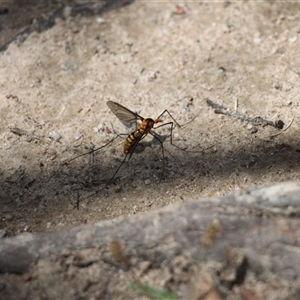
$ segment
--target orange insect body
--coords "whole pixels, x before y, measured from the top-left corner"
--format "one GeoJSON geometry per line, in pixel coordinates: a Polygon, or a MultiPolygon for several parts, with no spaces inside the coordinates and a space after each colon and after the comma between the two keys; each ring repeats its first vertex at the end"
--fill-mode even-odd
{"type": "Polygon", "coordinates": [[[156,119],[154,120],[150,118],[146,118],[148,119],[143,119],[140,125],[140,128],[129,135],[128,136],[125,140],[124,144],[123,151],[125,154],[129,153],[136,144],[142,137],[147,135],[153,127],[154,125],[160,122],[164,122],[160,119],[156,119]]]}

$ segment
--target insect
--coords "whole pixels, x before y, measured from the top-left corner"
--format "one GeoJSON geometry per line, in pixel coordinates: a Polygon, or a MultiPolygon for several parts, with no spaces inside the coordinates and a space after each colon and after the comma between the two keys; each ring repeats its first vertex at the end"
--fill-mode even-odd
{"type": "MultiPolygon", "coordinates": [[[[130,159],[140,141],[144,139],[148,134],[152,135],[159,143],[161,145],[162,151],[163,161],[165,156],[164,151],[163,143],[161,139],[153,130],[154,130],[163,126],[170,126],[170,143],[177,148],[183,150],[188,148],[181,148],[173,143],[172,139],[173,135],[172,133],[175,126],[182,127],[173,117],[167,109],[162,112],[156,119],[148,118],[144,118],[137,113],[133,112],[119,103],[112,101],[108,101],[107,105],[110,109],[116,116],[127,128],[131,128],[136,125],[136,130],[132,131],[125,139],[123,146],[123,152],[125,156],[120,164],[112,176],[107,182],[104,187],[97,191],[92,195],[90,197],[95,195],[101,191],[105,188],[111,183],[118,172],[128,157],[130,159]],[[172,120],[171,122],[163,123],[162,116],[167,113],[172,120]],[[154,126],[158,124],[161,125],[154,126]]],[[[116,139],[121,136],[124,136],[124,134],[119,134],[110,141],[104,145],[98,148],[93,150],[93,152],[101,149],[112,143],[116,139]]],[[[72,160],[84,155],[88,153],[86,153],[70,159],[72,160]]]]}
{"type": "Polygon", "coordinates": [[[137,130],[128,135],[124,142],[123,151],[127,156],[128,153],[130,158],[133,153],[135,148],[139,142],[149,134],[151,134],[154,138],[158,140],[162,146],[162,141],[150,130],[155,129],[164,126],[171,125],[170,143],[175,146],[179,148],[179,147],[173,144],[172,137],[172,133],[174,126],[173,120],[177,126],[181,127],[168,111],[169,110],[164,110],[159,116],[158,118],[154,119],[148,118],[144,118],[137,113],[135,113],[118,103],[112,101],[108,101],[107,104],[111,110],[126,127],[131,127],[136,124],[138,120],[141,121],[137,130]],[[160,118],[166,113],[169,115],[173,121],[160,125],[154,128],[154,124],[161,123],[164,121],[160,118]]]}
{"type": "Polygon", "coordinates": [[[181,127],[177,121],[173,117],[167,109],[162,112],[157,119],[148,118],[144,118],[137,113],[133,112],[119,103],[112,101],[108,101],[107,104],[111,110],[117,117],[126,127],[130,128],[134,125],[137,125],[137,121],[140,121],[139,128],[138,128],[126,137],[123,147],[123,153],[126,154],[123,160],[115,172],[110,180],[107,185],[111,182],[122,166],[126,159],[129,154],[129,160],[139,142],[143,139],[149,134],[153,136],[161,145],[163,158],[164,160],[164,150],[163,143],[159,137],[151,130],[164,126],[170,125],[170,143],[174,146],[184,151],[187,148],[181,148],[173,143],[172,137],[172,133],[175,126],[181,127]],[[166,112],[173,121],[168,122],[154,127],[156,124],[164,122],[161,118],[166,112]]]}
{"type": "Polygon", "coordinates": [[[141,122],[138,129],[127,136],[125,140],[123,148],[123,152],[127,155],[128,153],[131,158],[133,153],[134,149],[140,140],[144,138],[146,135],[150,133],[151,129],[153,129],[154,125],[158,123],[163,122],[160,118],[154,119],[149,118],[145,119],[136,113],[134,113],[120,104],[112,101],[108,101],[107,104],[111,110],[119,119],[126,127],[132,127],[132,125],[136,124],[137,120],[140,120],[141,122]]]}

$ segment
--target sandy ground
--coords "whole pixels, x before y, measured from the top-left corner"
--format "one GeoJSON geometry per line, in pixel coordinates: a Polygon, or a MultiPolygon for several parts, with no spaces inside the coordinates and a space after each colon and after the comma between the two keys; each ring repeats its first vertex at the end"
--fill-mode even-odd
{"type": "MultiPolygon", "coordinates": [[[[64,19],[58,18],[55,26],[43,32],[30,34],[24,42],[15,41],[0,55],[0,137],[1,141],[0,162],[1,173],[0,228],[5,229],[8,236],[24,232],[52,231],[85,223],[91,223],[155,209],[181,201],[187,201],[215,195],[223,195],[246,187],[299,179],[299,130],[300,58],[299,53],[300,5],[295,3],[255,2],[184,3],[178,8],[176,2],[138,2],[94,16],[69,16],[66,8],[64,19]],[[168,126],[157,129],[156,133],[164,137],[165,161],[160,146],[151,136],[145,139],[130,160],[123,165],[115,180],[93,197],[88,197],[104,186],[124,158],[122,151],[124,137],[97,151],[91,164],[89,154],[63,165],[66,160],[88,151],[92,143],[99,148],[120,133],[129,132],[105,104],[109,100],[117,102],[147,118],[156,118],[167,108],[179,124],[190,122],[182,128],[174,128],[173,139],[175,145],[189,148],[183,152],[170,144],[168,137],[170,131],[168,126]],[[284,121],[287,130],[274,137],[280,130],[258,126],[215,113],[205,102],[207,97],[231,109],[250,116],[284,121]]],[[[23,14],[23,24],[31,20],[33,12],[41,15],[46,13],[37,5],[21,7],[11,3],[9,13],[0,15],[3,33],[13,36],[17,30],[10,14],[23,14]]],[[[172,120],[165,114],[164,122],[172,120]]],[[[5,44],[8,40],[3,38],[0,43],[5,44]]],[[[46,7],[48,12],[52,9],[51,5],[46,7]]]]}

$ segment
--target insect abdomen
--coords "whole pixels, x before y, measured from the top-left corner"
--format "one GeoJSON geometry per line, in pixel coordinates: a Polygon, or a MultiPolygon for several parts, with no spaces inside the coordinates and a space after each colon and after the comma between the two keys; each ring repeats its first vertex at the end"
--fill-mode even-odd
{"type": "Polygon", "coordinates": [[[124,153],[127,154],[135,144],[135,143],[144,133],[144,131],[140,128],[134,132],[131,133],[125,140],[123,150],[124,153]]]}
{"type": "Polygon", "coordinates": [[[141,122],[140,127],[139,129],[134,132],[131,133],[126,139],[124,143],[124,145],[123,152],[126,154],[134,147],[135,143],[141,139],[143,135],[147,135],[153,127],[153,126],[155,123],[155,121],[154,120],[149,118],[150,119],[145,119],[141,122]]]}

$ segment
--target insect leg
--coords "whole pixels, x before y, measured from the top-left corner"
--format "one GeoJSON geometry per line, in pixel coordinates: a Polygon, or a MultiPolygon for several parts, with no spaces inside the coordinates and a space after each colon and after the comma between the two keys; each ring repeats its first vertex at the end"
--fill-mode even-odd
{"type": "Polygon", "coordinates": [[[103,148],[104,148],[110,144],[119,137],[123,135],[121,134],[119,134],[116,136],[111,140],[104,145],[95,149],[93,149],[88,152],[81,154],[66,161],[66,163],[68,163],[76,159],[85,155],[90,154],[99,150],[103,148]]]}
{"type": "MultiPolygon", "coordinates": [[[[157,119],[160,119],[166,112],[175,123],[180,129],[183,125],[180,125],[171,114],[166,108],[159,116],[157,119]]],[[[161,124],[159,127],[162,126],[161,124]]]]}
{"type": "MultiPolygon", "coordinates": [[[[156,129],[164,126],[171,125],[170,130],[170,144],[177,148],[181,150],[185,150],[189,147],[186,147],[182,148],[173,143],[173,134],[174,124],[171,120],[171,122],[165,123],[154,128],[152,129],[156,129]]],[[[179,125],[177,122],[175,123],[179,125]]]]}
{"type": "MultiPolygon", "coordinates": [[[[172,115],[166,108],[159,116],[157,119],[161,119],[159,118],[162,117],[166,112],[175,123],[179,128],[181,128],[192,122],[193,122],[200,112],[197,113],[191,120],[187,122],[182,125],[179,124],[172,115]]],[[[173,127],[175,127],[174,125],[173,127]]]]}
{"type": "Polygon", "coordinates": [[[113,175],[105,185],[104,187],[96,191],[91,195],[86,198],[87,199],[95,196],[100,192],[106,188],[107,186],[111,184],[114,178],[124,163],[129,153],[127,153],[122,161],[116,170],[113,175]]]}
{"type": "MultiPolygon", "coordinates": [[[[146,135],[147,134],[144,134],[139,137],[139,138],[135,140],[134,144],[131,146],[129,150],[126,154],[124,158],[114,173],[107,183],[106,183],[104,187],[98,190],[94,193],[86,198],[89,198],[95,196],[100,192],[106,188],[107,186],[111,184],[114,178],[119,171],[122,166],[124,163],[127,157],[129,156],[129,160],[131,158],[132,154],[133,154],[135,149],[138,144],[146,135]]],[[[156,137],[160,142],[162,145],[162,142],[156,137]]]]}
{"type": "MultiPolygon", "coordinates": [[[[160,144],[162,149],[163,163],[164,161],[165,155],[164,154],[164,150],[163,143],[154,133],[150,131],[149,134],[151,134],[160,144]]],[[[165,123],[164,125],[166,125],[165,123]]],[[[160,127],[159,125],[158,127],[160,127]]]]}
{"type": "Polygon", "coordinates": [[[92,142],[90,146],[89,159],[88,176],[88,183],[90,184],[92,181],[93,173],[92,171],[94,163],[94,156],[95,150],[94,152],[95,147],[93,143],[92,142]]]}
{"type": "MultiPolygon", "coordinates": [[[[156,127],[155,129],[163,126],[170,125],[171,125],[170,130],[170,141],[171,145],[172,145],[177,148],[181,150],[185,150],[189,147],[186,147],[182,148],[178,146],[173,143],[173,129],[175,128],[176,124],[179,128],[181,128],[187,124],[189,123],[189,122],[183,125],[180,125],[175,119],[170,112],[166,109],[159,115],[160,116],[156,119],[160,119],[166,112],[173,121],[166,123],[163,124],[156,127]],[[175,122],[175,126],[174,125],[175,122]]],[[[193,119],[194,121],[194,118],[193,119]]]]}

